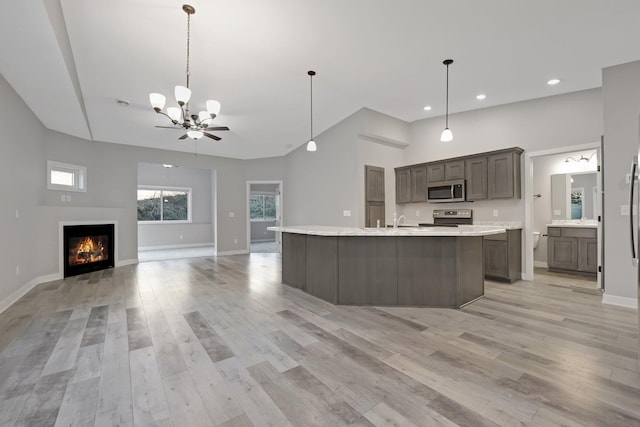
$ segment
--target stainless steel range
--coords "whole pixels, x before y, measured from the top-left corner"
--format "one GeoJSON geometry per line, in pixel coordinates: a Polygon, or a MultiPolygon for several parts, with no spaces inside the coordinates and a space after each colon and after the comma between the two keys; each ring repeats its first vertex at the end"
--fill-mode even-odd
{"type": "Polygon", "coordinates": [[[456,227],[459,225],[473,225],[473,217],[471,209],[437,209],[433,211],[433,223],[419,223],[419,227],[456,227]]]}

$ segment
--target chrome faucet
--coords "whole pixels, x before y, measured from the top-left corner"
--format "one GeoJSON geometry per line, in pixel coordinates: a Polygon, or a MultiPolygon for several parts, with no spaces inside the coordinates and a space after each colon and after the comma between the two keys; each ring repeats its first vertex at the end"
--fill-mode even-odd
{"type": "Polygon", "coordinates": [[[403,219],[406,219],[406,217],[405,215],[401,215],[401,216],[396,218],[395,212],[394,215],[393,228],[397,228],[400,223],[403,219]]]}

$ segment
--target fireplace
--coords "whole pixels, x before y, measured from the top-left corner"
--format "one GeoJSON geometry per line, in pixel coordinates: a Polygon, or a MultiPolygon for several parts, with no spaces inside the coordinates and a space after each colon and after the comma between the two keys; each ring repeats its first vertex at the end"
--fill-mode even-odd
{"type": "Polygon", "coordinates": [[[115,256],[114,255],[115,244],[114,231],[114,224],[92,224],[88,225],[65,225],[63,228],[63,257],[64,277],[68,277],[114,267],[115,256]]]}

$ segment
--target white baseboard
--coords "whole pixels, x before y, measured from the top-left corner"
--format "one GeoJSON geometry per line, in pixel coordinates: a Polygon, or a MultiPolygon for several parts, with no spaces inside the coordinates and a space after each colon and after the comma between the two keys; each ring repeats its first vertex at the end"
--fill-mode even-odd
{"type": "Polygon", "coordinates": [[[131,259],[121,260],[118,261],[115,266],[117,267],[135,264],[138,264],[139,262],[139,261],[136,257],[135,259],[131,259]]]}
{"type": "Polygon", "coordinates": [[[16,302],[37,285],[38,285],[37,277],[22,286],[15,291],[6,298],[0,303],[0,313],[4,312],[8,308],[16,302]]]}
{"type": "Polygon", "coordinates": [[[271,238],[272,239],[260,239],[252,240],[251,243],[262,243],[271,242],[275,242],[275,239],[271,238]]]}
{"type": "Polygon", "coordinates": [[[154,250],[173,249],[191,248],[202,247],[212,247],[215,245],[210,242],[208,243],[182,244],[178,245],[170,245],[154,246],[138,247],[138,251],[146,251],[154,250]]]}
{"type": "Polygon", "coordinates": [[[543,261],[540,261],[534,260],[534,267],[548,268],[548,266],[547,262],[543,261]]]}
{"type": "Polygon", "coordinates": [[[63,275],[60,273],[53,273],[47,275],[39,276],[31,280],[23,285],[2,301],[0,303],[0,313],[4,312],[8,308],[15,303],[35,287],[40,284],[62,279],[63,275]]]}
{"type": "Polygon", "coordinates": [[[241,250],[225,251],[219,252],[221,251],[217,251],[216,254],[218,256],[237,255],[244,254],[249,254],[250,252],[249,250],[243,249],[241,250]]]}
{"type": "Polygon", "coordinates": [[[622,297],[613,295],[609,295],[605,292],[602,297],[602,303],[605,304],[620,306],[634,309],[638,310],[638,303],[637,299],[626,297],[622,297]]]}

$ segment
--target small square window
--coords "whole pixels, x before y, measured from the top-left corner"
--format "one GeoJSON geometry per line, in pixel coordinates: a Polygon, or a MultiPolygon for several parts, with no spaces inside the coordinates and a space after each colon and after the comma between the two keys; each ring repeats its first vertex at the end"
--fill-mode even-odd
{"type": "Polygon", "coordinates": [[[51,190],[71,191],[80,192],[86,192],[86,167],[52,161],[47,161],[47,188],[51,190]]]}

